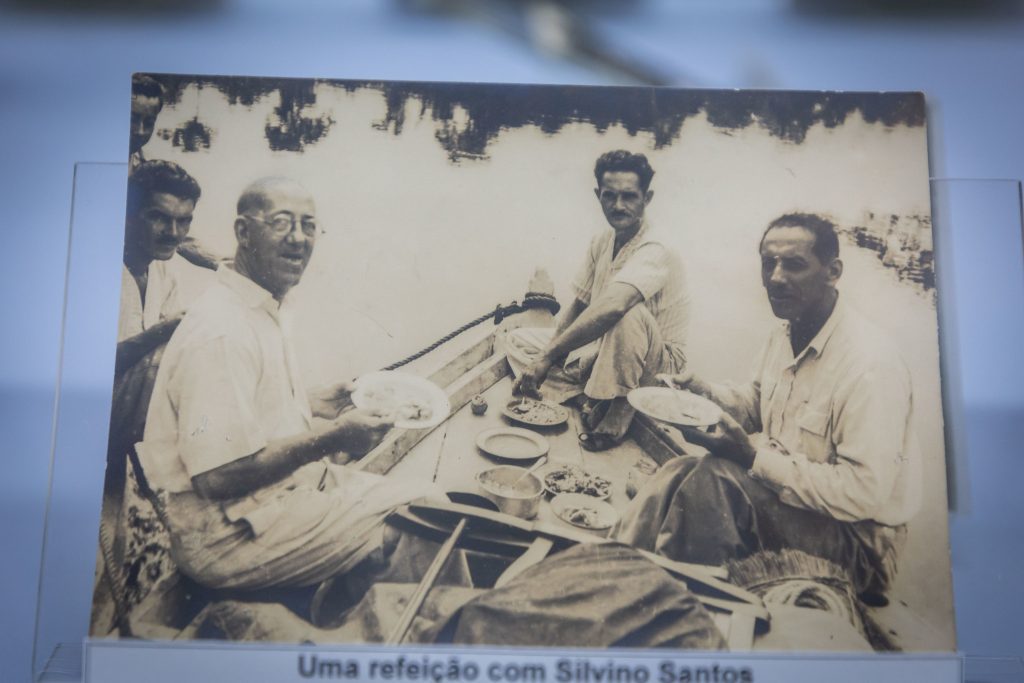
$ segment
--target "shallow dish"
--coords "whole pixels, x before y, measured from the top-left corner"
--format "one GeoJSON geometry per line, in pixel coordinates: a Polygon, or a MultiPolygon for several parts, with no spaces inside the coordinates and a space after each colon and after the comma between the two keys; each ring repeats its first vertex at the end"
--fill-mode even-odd
{"type": "Polygon", "coordinates": [[[627,398],[631,406],[640,412],[652,418],[679,426],[706,427],[716,424],[721,417],[721,408],[713,402],[690,391],[663,387],[642,387],[630,391],[627,398]]]}
{"type": "Polygon", "coordinates": [[[536,473],[541,480],[546,491],[553,495],[559,495],[565,493],[578,493],[601,500],[607,499],[611,493],[611,481],[607,478],[590,472],[575,464],[555,463],[550,463],[538,469],[536,473]]]}
{"type": "Polygon", "coordinates": [[[540,435],[526,429],[511,427],[500,427],[486,430],[477,435],[476,444],[478,448],[488,454],[500,458],[512,460],[526,460],[538,458],[548,452],[549,445],[547,439],[540,435]]]}
{"type": "Polygon", "coordinates": [[[565,493],[555,496],[551,501],[551,507],[556,516],[568,523],[581,528],[592,530],[603,530],[611,527],[620,519],[617,511],[607,502],[583,494],[565,493]]]}
{"type": "Polygon", "coordinates": [[[360,376],[356,381],[356,389],[352,395],[352,402],[358,408],[373,410],[394,416],[396,427],[406,429],[421,429],[433,427],[444,421],[450,414],[450,404],[444,391],[434,383],[424,378],[406,373],[390,371],[377,371],[360,376]]]}
{"type": "Polygon", "coordinates": [[[516,422],[538,427],[549,427],[563,424],[568,420],[569,412],[565,407],[549,401],[538,400],[522,397],[513,397],[502,409],[503,415],[516,422]]]}

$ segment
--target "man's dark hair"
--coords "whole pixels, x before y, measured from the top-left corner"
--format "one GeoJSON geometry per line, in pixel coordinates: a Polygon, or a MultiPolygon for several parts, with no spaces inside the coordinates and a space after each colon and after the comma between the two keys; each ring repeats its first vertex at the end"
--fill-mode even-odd
{"type": "Polygon", "coordinates": [[[155,192],[166,193],[182,199],[198,201],[201,191],[199,184],[179,165],[173,162],[162,160],[150,160],[143,162],[132,171],[128,177],[127,210],[129,216],[136,214],[155,192]]]}
{"type": "Polygon", "coordinates": [[[597,160],[594,171],[595,177],[599,187],[606,172],[633,172],[638,176],[641,189],[646,193],[655,172],[650,165],[645,155],[632,153],[626,150],[615,150],[602,154],[597,160]]]}
{"type": "Polygon", "coordinates": [[[762,236],[759,248],[763,245],[766,236],[771,229],[786,227],[797,227],[805,229],[813,235],[815,239],[812,251],[821,263],[826,264],[839,257],[839,244],[834,224],[829,220],[816,214],[804,213],[787,213],[773,220],[767,227],[762,236]]]}
{"type": "Polygon", "coordinates": [[[162,85],[152,77],[142,74],[133,74],[132,79],[132,95],[157,98],[160,102],[161,108],[164,102],[164,90],[162,85]]]}

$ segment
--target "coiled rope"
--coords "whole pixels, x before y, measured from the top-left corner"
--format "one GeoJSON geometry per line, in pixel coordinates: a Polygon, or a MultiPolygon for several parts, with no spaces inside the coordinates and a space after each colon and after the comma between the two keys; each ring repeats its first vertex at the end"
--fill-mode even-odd
{"type": "Polygon", "coordinates": [[[497,305],[494,310],[480,316],[457,328],[428,346],[405,358],[381,369],[385,371],[394,370],[424,356],[457,336],[489,319],[494,318],[494,324],[498,325],[508,316],[528,310],[542,308],[556,316],[560,309],[560,305],[554,296],[544,293],[528,292],[524,297],[521,303],[514,301],[505,306],[497,305]]]}

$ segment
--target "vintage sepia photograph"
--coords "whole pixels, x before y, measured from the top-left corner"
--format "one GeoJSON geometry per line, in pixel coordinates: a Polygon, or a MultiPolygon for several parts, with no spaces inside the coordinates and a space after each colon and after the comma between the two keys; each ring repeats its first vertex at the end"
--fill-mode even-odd
{"type": "Polygon", "coordinates": [[[925,100],[920,93],[787,92],[360,81],[138,74],[132,78],[130,152],[118,341],[90,635],[95,638],[192,639],[302,643],[431,644],[762,651],[921,652],[956,650],[947,518],[947,495],[925,100]]]}

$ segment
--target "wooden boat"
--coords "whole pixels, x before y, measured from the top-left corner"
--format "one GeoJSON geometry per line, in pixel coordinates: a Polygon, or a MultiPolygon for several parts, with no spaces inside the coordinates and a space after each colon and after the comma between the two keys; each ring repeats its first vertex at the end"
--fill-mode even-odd
{"type": "MultiPolygon", "coordinates": [[[[517,327],[553,327],[555,317],[546,310],[532,309],[511,315],[496,326],[482,325],[459,336],[432,353],[407,365],[404,370],[423,376],[445,390],[451,406],[450,416],[434,428],[423,430],[393,430],[373,451],[348,466],[367,472],[434,482],[443,490],[481,493],[475,475],[497,463],[476,446],[477,435],[484,430],[511,425],[500,409],[512,398],[512,375],[506,352],[506,336],[517,327]],[[469,402],[481,395],[490,407],[483,415],[474,414],[469,402]]],[[[627,482],[641,476],[643,462],[649,463],[648,471],[681,454],[700,454],[676,429],[637,413],[626,439],[607,451],[591,452],[581,448],[578,438],[581,428],[579,413],[571,409],[566,424],[540,430],[548,445],[547,456],[552,463],[573,464],[611,481],[609,502],[620,514],[628,503],[627,482]]],[[[733,651],[750,650],[771,631],[769,612],[759,597],[729,583],[724,568],[677,564],[651,555],[653,559],[690,585],[713,617],[733,651]]],[[[160,583],[130,616],[130,633],[137,637],[170,639],[194,637],[205,607],[220,596],[202,589],[177,574],[160,583]]],[[[606,532],[584,532],[557,517],[546,500],[540,506],[536,521],[524,527],[517,518],[505,517],[518,542],[504,548],[506,565],[518,565],[516,571],[543,558],[558,543],[604,542],[606,532]],[[548,539],[547,545],[533,543],[537,538],[548,539]],[[516,564],[516,553],[525,554],[516,564]]],[[[885,608],[866,608],[875,622],[883,625],[889,648],[896,649],[930,641],[930,628],[896,600],[885,608]]],[[[544,277],[532,281],[529,291],[544,291],[544,277]]],[[[438,531],[443,537],[456,524],[438,531]]]]}

